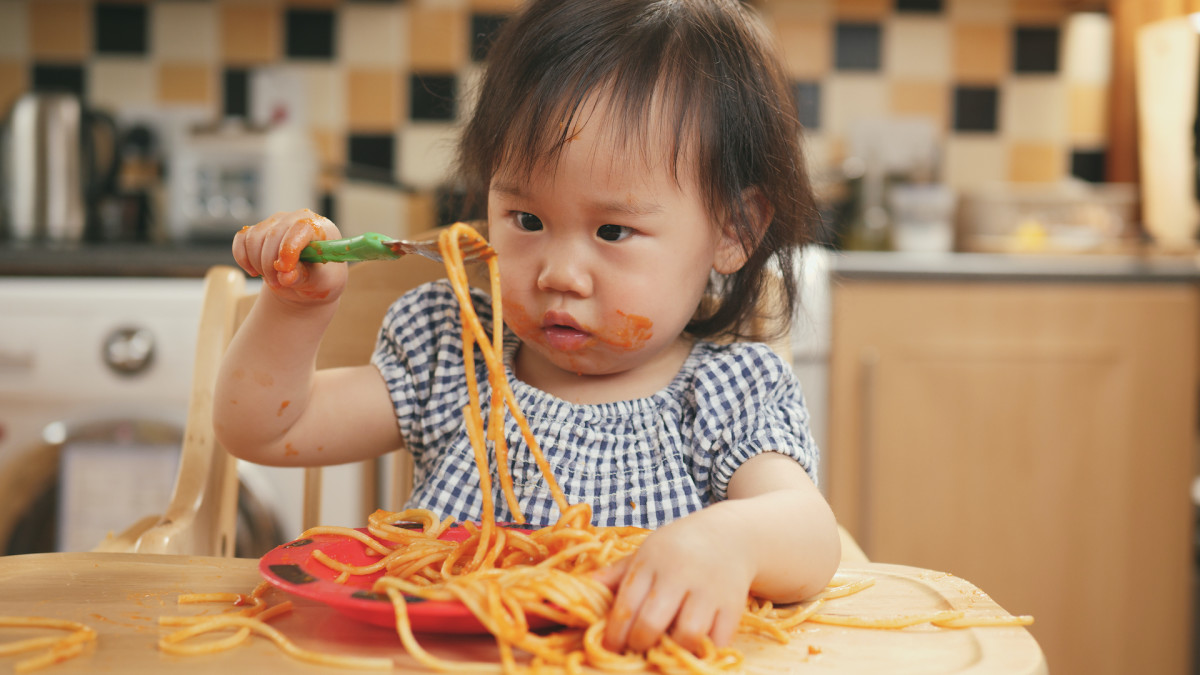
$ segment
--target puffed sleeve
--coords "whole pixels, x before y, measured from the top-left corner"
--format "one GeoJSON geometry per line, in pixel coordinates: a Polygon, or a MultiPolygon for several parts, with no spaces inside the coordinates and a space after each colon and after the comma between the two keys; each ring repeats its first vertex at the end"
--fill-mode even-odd
{"type": "Polygon", "coordinates": [[[697,409],[697,439],[708,446],[708,486],[713,500],[725,500],[729,482],[734,472],[749,459],[764,452],[773,451],[796,459],[816,483],[818,471],[819,453],[809,428],[809,418],[800,383],[789,366],[766,345],[755,343],[736,343],[726,347],[705,364],[695,382],[697,409]]]}
{"type": "Polygon", "coordinates": [[[440,380],[448,375],[447,368],[456,365],[460,371],[462,362],[460,330],[453,327],[460,325],[458,305],[447,282],[441,280],[422,285],[402,296],[388,309],[378,335],[372,362],[379,370],[389,391],[401,433],[414,453],[419,453],[422,443],[421,425],[427,422],[431,404],[438,397],[440,380]],[[453,344],[442,344],[448,341],[459,345],[456,351],[453,344]]]}

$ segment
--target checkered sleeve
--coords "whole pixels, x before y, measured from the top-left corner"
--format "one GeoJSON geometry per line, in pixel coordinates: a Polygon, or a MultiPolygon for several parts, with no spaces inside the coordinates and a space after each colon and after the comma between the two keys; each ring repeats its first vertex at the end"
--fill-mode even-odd
{"type": "Polygon", "coordinates": [[[710,463],[709,490],[713,500],[724,500],[732,474],[746,461],[763,452],[773,451],[794,458],[816,482],[819,453],[809,429],[809,418],[800,384],[789,366],[765,345],[754,343],[737,343],[709,362],[697,382],[698,422],[708,428],[703,432],[710,442],[710,463]]]}
{"type": "Polygon", "coordinates": [[[423,427],[433,408],[439,407],[439,383],[446,375],[445,353],[451,354],[450,363],[458,365],[461,371],[461,339],[456,330],[445,330],[447,324],[459,325],[458,305],[446,281],[437,281],[420,286],[401,297],[387,311],[378,335],[372,362],[379,370],[390,392],[400,431],[414,455],[419,454],[423,446],[423,427]],[[455,345],[441,344],[451,340],[455,345]]]}

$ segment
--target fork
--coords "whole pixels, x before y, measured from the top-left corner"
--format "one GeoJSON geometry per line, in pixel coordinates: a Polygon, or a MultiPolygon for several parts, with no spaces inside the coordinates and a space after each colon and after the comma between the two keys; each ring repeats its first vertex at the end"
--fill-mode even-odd
{"type": "MultiPolygon", "coordinates": [[[[300,260],[304,262],[347,262],[377,260],[393,260],[409,254],[417,254],[435,261],[443,262],[437,238],[416,241],[394,239],[378,233],[365,233],[357,236],[343,239],[312,241],[300,252],[300,260]]],[[[495,254],[493,250],[486,242],[473,239],[464,241],[461,250],[464,262],[472,262],[485,259],[495,254]]]]}

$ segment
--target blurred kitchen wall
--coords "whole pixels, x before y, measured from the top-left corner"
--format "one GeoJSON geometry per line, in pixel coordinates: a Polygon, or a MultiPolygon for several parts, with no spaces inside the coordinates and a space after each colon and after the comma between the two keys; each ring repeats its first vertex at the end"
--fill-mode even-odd
{"type": "MultiPolygon", "coordinates": [[[[445,189],[457,123],[462,118],[490,35],[519,0],[411,0],[407,2],[314,0],[158,0],[111,2],[84,0],[0,0],[0,110],[6,110],[23,91],[63,88],[78,92],[93,104],[129,118],[155,111],[186,111],[194,119],[250,116],[254,75],[268,68],[292,72],[306,84],[308,105],[304,116],[322,160],[321,208],[339,219],[400,222],[415,232],[457,216],[454,192],[445,189]]],[[[1103,180],[1110,51],[1108,17],[1075,11],[1103,3],[1078,0],[761,0],[755,3],[782,44],[809,137],[810,158],[817,168],[837,166],[846,155],[846,134],[856,122],[867,118],[916,116],[931,121],[938,135],[939,179],[959,188],[997,181],[1055,182],[1074,175],[1092,181],[1103,180]]]]}

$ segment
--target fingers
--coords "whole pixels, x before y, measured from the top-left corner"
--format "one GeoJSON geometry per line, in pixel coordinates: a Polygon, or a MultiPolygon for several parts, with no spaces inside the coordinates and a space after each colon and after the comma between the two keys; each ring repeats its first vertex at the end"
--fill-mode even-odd
{"type": "Polygon", "coordinates": [[[607,587],[612,591],[616,592],[623,577],[624,577],[633,558],[632,556],[628,556],[607,567],[597,570],[592,575],[592,577],[607,587]]]}
{"type": "Polygon", "coordinates": [[[331,221],[305,208],[297,211],[276,213],[251,227],[244,228],[234,236],[232,250],[235,261],[249,274],[262,277],[265,284],[273,288],[291,287],[307,282],[310,267],[299,263],[300,253],[310,241],[340,237],[336,227],[331,221]]]}
{"type": "Polygon", "coordinates": [[[606,649],[619,653],[625,650],[630,633],[636,621],[640,620],[640,611],[653,583],[653,574],[645,570],[643,566],[631,561],[625,564],[625,574],[618,581],[619,585],[610,611],[603,642],[606,649]]]}

